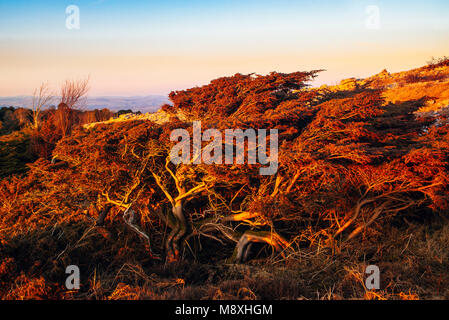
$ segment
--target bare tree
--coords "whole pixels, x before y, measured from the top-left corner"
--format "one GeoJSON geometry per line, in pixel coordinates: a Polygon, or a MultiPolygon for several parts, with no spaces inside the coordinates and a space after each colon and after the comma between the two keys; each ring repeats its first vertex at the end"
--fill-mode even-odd
{"type": "Polygon", "coordinates": [[[37,130],[39,127],[40,114],[42,109],[45,105],[47,105],[52,101],[54,97],[51,93],[47,83],[42,83],[38,89],[35,89],[33,96],[32,105],[32,125],[33,129],[37,130]]]}
{"type": "Polygon", "coordinates": [[[84,107],[88,98],[86,96],[89,89],[89,77],[85,78],[87,79],[75,81],[71,80],[66,80],[61,89],[61,103],[65,104],[69,108],[73,108],[80,109],[84,107]]]}

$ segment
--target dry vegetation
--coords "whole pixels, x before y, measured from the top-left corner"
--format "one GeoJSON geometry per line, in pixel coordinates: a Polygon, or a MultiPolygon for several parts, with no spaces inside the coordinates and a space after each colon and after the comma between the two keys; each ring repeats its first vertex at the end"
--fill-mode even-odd
{"type": "Polygon", "coordinates": [[[106,120],[78,121],[72,103],[59,108],[30,135],[35,147],[42,148],[26,174],[7,175],[0,183],[0,296],[4,299],[399,299],[449,298],[449,254],[448,191],[449,129],[444,102],[447,97],[449,69],[445,60],[422,68],[394,75],[385,72],[364,80],[350,79],[335,87],[308,88],[305,84],[320,72],[272,73],[266,76],[242,75],[217,79],[206,86],[170,93],[173,106],[165,105],[157,115],[104,122],[82,127],[82,123],[106,120]],[[193,120],[202,120],[202,128],[275,128],[279,130],[279,170],[275,176],[259,176],[259,165],[238,165],[172,164],[169,160],[171,130],[179,128],[191,129],[193,120]],[[381,290],[369,291],[364,286],[364,269],[369,264],[379,265],[381,272],[381,290]],[[79,265],[82,275],[80,291],[65,291],[65,267],[71,264],[79,265]],[[427,113],[431,99],[438,108],[427,113]]]}

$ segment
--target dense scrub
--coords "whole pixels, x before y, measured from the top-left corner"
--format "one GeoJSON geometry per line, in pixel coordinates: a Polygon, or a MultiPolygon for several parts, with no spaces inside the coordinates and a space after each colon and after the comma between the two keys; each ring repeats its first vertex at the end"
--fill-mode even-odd
{"type": "Polygon", "coordinates": [[[3,107],[0,110],[0,177],[7,177],[13,174],[22,174],[28,170],[27,164],[33,162],[39,157],[46,158],[50,157],[53,150],[60,139],[74,128],[86,123],[106,120],[113,116],[113,113],[106,109],[100,110],[82,111],[68,108],[64,109],[60,108],[51,108],[41,111],[36,117],[39,121],[37,128],[33,126],[33,111],[25,108],[3,107]]]}

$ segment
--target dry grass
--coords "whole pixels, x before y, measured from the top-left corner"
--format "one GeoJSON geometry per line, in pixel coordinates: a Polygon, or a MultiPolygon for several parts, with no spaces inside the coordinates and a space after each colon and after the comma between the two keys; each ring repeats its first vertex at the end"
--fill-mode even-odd
{"type": "Polygon", "coordinates": [[[362,240],[339,243],[337,252],[325,247],[316,246],[303,249],[288,257],[281,260],[260,257],[253,260],[247,265],[197,262],[184,262],[166,265],[143,259],[144,250],[139,248],[138,239],[126,235],[117,243],[105,242],[99,234],[94,233],[84,242],[80,240],[89,228],[88,224],[79,224],[73,231],[69,223],[65,226],[63,240],[73,244],[58,258],[62,245],[56,251],[55,237],[59,233],[24,236],[4,246],[0,252],[2,259],[0,267],[1,299],[242,299],[373,299],[377,300],[430,299],[449,299],[449,221],[436,219],[426,224],[410,222],[407,228],[391,227],[380,232],[370,228],[362,240]],[[82,287],[80,291],[66,291],[63,285],[65,279],[64,266],[70,264],[78,264],[82,271],[82,287]],[[366,266],[372,264],[379,266],[381,273],[381,290],[369,291],[364,284],[366,266]],[[101,258],[105,255],[116,256],[112,261],[101,258]],[[124,253],[118,246],[129,247],[124,253]],[[38,246],[30,245],[37,240],[38,246]]]}

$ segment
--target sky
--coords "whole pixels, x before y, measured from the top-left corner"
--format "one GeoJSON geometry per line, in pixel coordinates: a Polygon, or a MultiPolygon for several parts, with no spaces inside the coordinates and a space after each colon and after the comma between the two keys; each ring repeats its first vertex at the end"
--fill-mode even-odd
{"type": "Polygon", "coordinates": [[[56,90],[66,79],[82,79],[90,76],[90,95],[129,96],[160,94],[206,84],[215,78],[241,73],[265,74],[272,71],[289,72],[326,69],[313,84],[334,84],[347,77],[366,77],[386,69],[392,73],[424,65],[432,56],[449,56],[449,0],[408,1],[388,0],[256,0],[212,0],[128,1],[108,0],[8,1],[0,0],[0,96],[30,95],[44,81],[56,90]]]}

